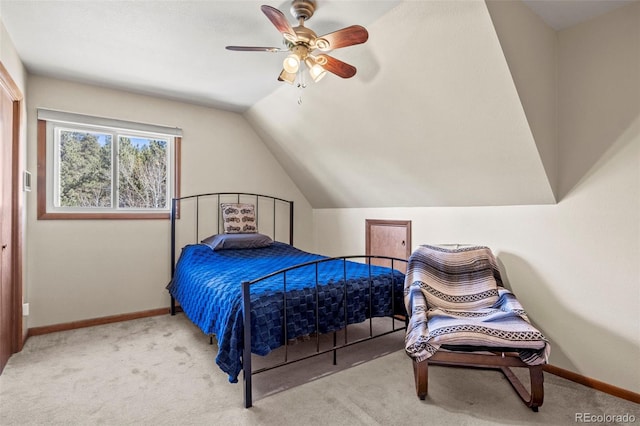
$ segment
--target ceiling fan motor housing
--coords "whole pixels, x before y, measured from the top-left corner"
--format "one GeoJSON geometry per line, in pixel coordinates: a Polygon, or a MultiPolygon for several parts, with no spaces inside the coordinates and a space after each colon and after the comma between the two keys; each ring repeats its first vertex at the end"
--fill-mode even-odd
{"type": "Polygon", "coordinates": [[[315,41],[317,37],[316,33],[312,30],[301,25],[293,28],[296,34],[297,38],[296,44],[305,44],[310,47],[315,48],[315,41]]]}
{"type": "Polygon", "coordinates": [[[306,21],[307,20],[312,17],[316,8],[316,0],[292,0],[292,5],[290,11],[293,16],[298,20],[302,19],[306,21]]]}

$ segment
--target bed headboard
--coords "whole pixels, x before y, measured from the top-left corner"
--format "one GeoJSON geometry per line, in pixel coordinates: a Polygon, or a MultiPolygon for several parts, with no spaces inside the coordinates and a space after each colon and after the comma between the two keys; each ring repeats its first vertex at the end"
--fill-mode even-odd
{"type": "Polygon", "coordinates": [[[220,192],[191,195],[172,199],[171,218],[171,277],[174,273],[176,258],[176,246],[185,243],[198,243],[213,233],[223,233],[223,223],[220,208],[220,203],[249,203],[255,205],[256,224],[259,232],[271,236],[273,240],[285,242],[293,245],[294,239],[294,202],[269,195],[239,192],[220,192]],[[177,221],[188,217],[189,221],[186,227],[192,229],[178,229],[177,221]],[[188,239],[183,235],[184,231],[190,232],[192,237],[188,239]],[[183,237],[179,241],[178,234],[183,237]]]}

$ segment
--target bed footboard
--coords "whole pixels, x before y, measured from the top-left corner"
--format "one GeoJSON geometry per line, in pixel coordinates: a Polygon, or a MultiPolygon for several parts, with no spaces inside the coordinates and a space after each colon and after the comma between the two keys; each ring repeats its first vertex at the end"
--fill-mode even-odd
{"type": "Polygon", "coordinates": [[[401,265],[406,265],[407,260],[383,256],[364,255],[362,256],[347,256],[328,258],[305,263],[281,270],[254,280],[242,282],[242,299],[244,327],[243,332],[242,370],[243,374],[244,402],[245,408],[250,408],[252,404],[252,376],[259,373],[287,365],[326,353],[333,352],[333,364],[337,363],[337,350],[359,343],[406,329],[406,312],[402,301],[404,281],[404,275],[395,269],[401,265]],[[252,351],[252,328],[251,287],[274,277],[281,277],[283,285],[282,289],[284,361],[271,366],[253,370],[251,361],[252,351]],[[315,330],[316,349],[314,353],[293,359],[289,359],[286,341],[289,334],[287,328],[287,275],[302,268],[315,268],[315,287],[316,291],[315,310],[316,325],[315,330]],[[321,264],[328,262],[343,262],[341,285],[343,289],[344,338],[340,343],[333,330],[333,344],[331,348],[320,349],[320,300],[318,296],[318,289],[325,284],[320,283],[318,270],[321,264]],[[348,297],[348,283],[354,279],[347,274],[347,265],[350,260],[361,260],[368,268],[368,275],[366,279],[368,286],[368,299],[363,309],[367,312],[366,316],[369,323],[369,331],[367,336],[350,341],[348,337],[348,327],[357,323],[350,313],[346,301],[348,297]],[[384,259],[390,263],[391,267],[387,268],[389,300],[388,311],[375,311],[373,307],[373,293],[374,286],[380,286],[384,273],[380,274],[380,267],[372,266],[371,259],[384,259]],[[374,332],[373,317],[389,316],[391,323],[390,331],[374,332]]]}

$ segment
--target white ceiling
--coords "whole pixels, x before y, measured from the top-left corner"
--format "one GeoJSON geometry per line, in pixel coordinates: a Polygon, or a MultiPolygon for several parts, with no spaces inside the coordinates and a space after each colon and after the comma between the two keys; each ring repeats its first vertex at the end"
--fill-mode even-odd
{"type": "Polygon", "coordinates": [[[637,0],[521,0],[535,12],[550,26],[556,30],[562,30],[590,19],[637,0]]]}
{"type": "MultiPolygon", "coordinates": [[[[303,91],[276,80],[282,66],[282,54],[226,51],[225,45],[280,46],[281,36],[259,9],[262,2],[238,1],[0,0],[0,16],[28,72],[173,99],[244,113],[245,118],[314,208],[554,204],[555,179],[544,168],[556,163],[540,154],[540,147],[556,141],[534,136],[524,100],[513,83],[517,67],[511,69],[498,37],[519,40],[522,22],[535,23],[536,36],[554,34],[531,14],[530,8],[558,29],[630,2],[602,0],[514,1],[490,0],[491,8],[504,10],[499,16],[491,14],[483,0],[408,0],[402,1],[318,0],[318,9],[307,25],[321,35],[356,23],[368,27],[370,37],[366,44],[336,50],[332,55],[358,67],[358,74],[348,81],[332,75],[303,91]],[[500,37],[492,18],[508,24],[500,37]],[[304,91],[304,102],[299,106],[295,99],[304,91]]],[[[288,14],[289,1],[280,0],[275,6],[288,14]]]]}
{"type": "MultiPolygon", "coordinates": [[[[281,68],[282,54],[255,52],[233,52],[225,50],[225,45],[281,46],[281,36],[260,10],[260,4],[267,3],[282,10],[288,18],[290,1],[188,1],[48,0],[0,0],[0,16],[25,66],[32,73],[187,101],[234,111],[243,111],[284,84],[276,80],[281,68]]],[[[368,26],[396,6],[401,1],[319,0],[316,13],[306,24],[320,35],[354,24],[368,26]]],[[[526,4],[556,29],[563,28],[630,1],[608,0],[524,0],[526,4]]],[[[346,49],[369,50],[366,44],[346,49]]],[[[338,50],[332,54],[340,59],[343,54],[338,50]]],[[[357,68],[363,64],[352,63],[357,68]]]]}
{"type": "MultiPolygon", "coordinates": [[[[290,2],[242,1],[157,1],[116,1],[0,0],[0,15],[22,60],[29,72],[192,102],[234,111],[242,111],[282,85],[277,79],[281,70],[282,54],[257,52],[231,52],[224,48],[228,45],[269,46],[282,47],[282,36],[261,11],[260,5],[266,3],[283,11],[295,26],[295,21],[289,11],[290,2]]],[[[400,1],[350,1],[320,0],[316,12],[306,25],[321,35],[353,24],[368,25],[400,1]]]]}

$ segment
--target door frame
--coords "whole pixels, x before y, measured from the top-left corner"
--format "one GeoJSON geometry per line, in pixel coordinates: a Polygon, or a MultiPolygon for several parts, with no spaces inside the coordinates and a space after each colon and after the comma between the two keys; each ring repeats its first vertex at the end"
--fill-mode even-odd
{"type": "Polygon", "coordinates": [[[7,92],[13,102],[13,110],[11,162],[11,198],[12,202],[11,209],[11,226],[13,230],[10,243],[12,256],[10,270],[12,285],[12,313],[11,317],[13,324],[11,336],[11,354],[21,351],[24,343],[22,309],[23,285],[22,269],[23,265],[22,255],[23,249],[23,203],[20,147],[21,127],[22,123],[21,116],[23,95],[2,62],[0,61],[0,87],[7,92]]]}

